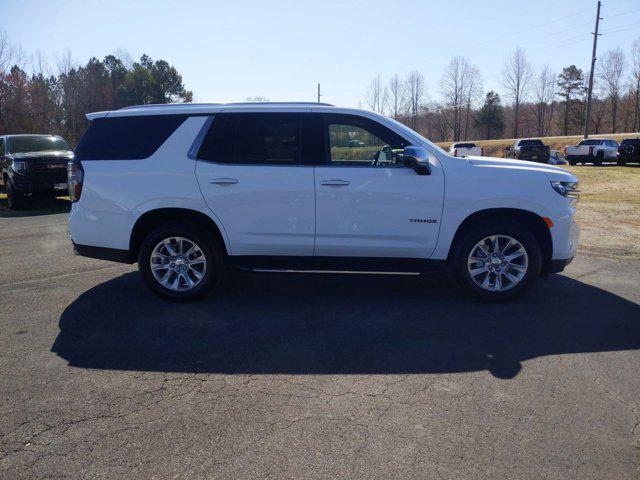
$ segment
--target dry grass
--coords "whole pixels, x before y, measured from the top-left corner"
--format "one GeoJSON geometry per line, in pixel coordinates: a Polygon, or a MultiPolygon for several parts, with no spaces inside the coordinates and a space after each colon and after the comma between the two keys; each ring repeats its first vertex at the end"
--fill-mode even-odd
{"type": "Polygon", "coordinates": [[[604,167],[577,166],[566,168],[578,176],[580,183],[581,196],[576,217],[577,221],[581,228],[581,237],[578,250],[605,257],[640,257],[640,167],[632,166],[626,167],[608,166],[604,167]]]}
{"type": "MultiPolygon", "coordinates": [[[[504,149],[508,146],[512,146],[516,139],[501,139],[497,140],[484,140],[472,141],[476,144],[483,147],[485,156],[500,157],[504,156],[504,149]]],[[[551,149],[560,150],[569,145],[576,145],[583,137],[579,135],[577,136],[567,136],[545,137],[541,138],[545,145],[549,145],[551,149]]],[[[633,138],[640,137],[640,133],[626,133],[624,134],[613,134],[591,135],[590,138],[605,138],[615,140],[619,142],[626,138],[633,138]]],[[[450,148],[452,142],[442,142],[437,144],[442,148],[446,150],[450,148]]]]}

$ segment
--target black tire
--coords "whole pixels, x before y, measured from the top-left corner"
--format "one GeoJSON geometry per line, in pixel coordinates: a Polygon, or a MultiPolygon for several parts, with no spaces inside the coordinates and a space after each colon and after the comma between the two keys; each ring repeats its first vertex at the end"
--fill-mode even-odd
{"type": "Polygon", "coordinates": [[[601,152],[598,152],[595,158],[594,163],[595,166],[602,166],[604,157],[604,152],[600,151],[601,152]]]}
{"type": "Polygon", "coordinates": [[[577,162],[576,161],[575,159],[567,159],[569,165],[571,166],[575,166],[577,162]]]}
{"type": "Polygon", "coordinates": [[[6,179],[5,187],[6,191],[8,207],[13,210],[19,210],[25,207],[27,202],[26,196],[23,192],[17,191],[10,180],[6,179]]]}
{"type": "Polygon", "coordinates": [[[534,234],[527,227],[508,219],[498,219],[478,224],[469,228],[457,243],[453,257],[452,268],[454,276],[461,287],[468,293],[481,300],[488,301],[507,301],[520,296],[532,288],[540,276],[542,265],[542,257],[540,245],[534,234]],[[525,275],[515,286],[503,291],[492,291],[486,290],[477,285],[472,279],[467,266],[467,262],[472,250],[478,242],[485,238],[494,235],[507,235],[518,241],[525,249],[528,259],[528,265],[525,275]]]}
{"type": "Polygon", "coordinates": [[[617,166],[626,166],[626,161],[622,158],[617,158],[617,166]]]}
{"type": "Polygon", "coordinates": [[[170,222],[155,229],[145,238],[140,247],[138,258],[138,266],[146,285],[151,291],[168,300],[180,302],[190,301],[200,298],[214,290],[219,288],[225,275],[225,257],[222,248],[211,238],[211,234],[194,224],[183,222],[170,222]],[[164,287],[154,276],[151,269],[151,257],[153,250],[160,241],[172,237],[182,237],[197,244],[206,261],[206,269],[203,277],[198,284],[189,290],[177,291],[164,287]]]}

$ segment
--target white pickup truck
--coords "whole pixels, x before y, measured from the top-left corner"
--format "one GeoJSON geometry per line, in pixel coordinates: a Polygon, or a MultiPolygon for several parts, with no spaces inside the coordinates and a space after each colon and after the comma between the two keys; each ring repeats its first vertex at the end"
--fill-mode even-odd
{"type": "Polygon", "coordinates": [[[483,149],[482,147],[470,142],[458,142],[451,145],[449,152],[453,156],[458,157],[479,156],[483,156],[483,149]]]}
{"type": "Polygon", "coordinates": [[[609,160],[613,161],[617,159],[617,152],[619,145],[616,141],[609,139],[584,139],[575,146],[567,146],[565,149],[565,155],[567,160],[570,165],[575,165],[578,163],[592,163],[595,165],[601,165],[605,160],[609,160]]]}

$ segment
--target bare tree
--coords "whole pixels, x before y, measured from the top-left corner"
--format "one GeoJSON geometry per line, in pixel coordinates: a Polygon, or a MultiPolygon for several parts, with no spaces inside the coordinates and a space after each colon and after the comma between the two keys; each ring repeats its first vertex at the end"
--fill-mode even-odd
{"type": "Polygon", "coordinates": [[[411,128],[415,129],[417,127],[418,117],[424,101],[425,91],[426,89],[423,75],[417,71],[413,71],[409,73],[406,82],[406,92],[408,103],[408,108],[410,116],[411,128]]]}
{"type": "Polygon", "coordinates": [[[633,129],[634,132],[640,130],[640,36],[633,43],[631,48],[632,54],[632,87],[634,98],[633,129]]]}
{"type": "Polygon", "coordinates": [[[379,113],[384,113],[385,106],[387,102],[387,93],[386,87],[383,86],[380,75],[377,75],[368,85],[365,91],[365,101],[370,110],[379,113]]]}
{"type": "Polygon", "coordinates": [[[133,60],[128,50],[122,47],[118,47],[113,53],[113,55],[116,59],[121,61],[123,65],[127,70],[131,70],[133,66],[133,60]]]}
{"type": "Polygon", "coordinates": [[[48,60],[47,62],[46,56],[41,50],[37,50],[31,59],[31,69],[33,74],[36,75],[47,76],[49,73],[48,60]]]}
{"type": "Polygon", "coordinates": [[[66,75],[75,67],[75,63],[72,56],[70,49],[66,49],[63,53],[59,55],[55,54],[55,60],[59,75],[66,75]]]}
{"type": "Polygon", "coordinates": [[[464,140],[468,140],[471,111],[473,103],[476,102],[483,97],[483,87],[482,76],[479,69],[474,66],[470,67],[469,81],[467,91],[464,133],[464,140]]]}
{"type": "Polygon", "coordinates": [[[396,74],[390,79],[388,87],[387,110],[394,119],[397,119],[406,112],[406,102],[407,104],[405,84],[402,79],[396,74]]]}
{"type": "Polygon", "coordinates": [[[471,78],[475,72],[473,72],[473,68],[465,57],[457,56],[452,59],[441,80],[441,91],[447,108],[451,110],[451,126],[454,141],[460,140],[462,133],[462,117],[470,100],[469,96],[470,90],[471,78]]]}
{"type": "Polygon", "coordinates": [[[9,71],[11,67],[14,58],[15,50],[9,42],[8,37],[4,31],[0,30],[0,74],[2,74],[9,71]]]}
{"type": "Polygon", "coordinates": [[[612,133],[615,133],[617,128],[617,120],[618,108],[622,89],[624,82],[624,77],[626,66],[626,58],[624,53],[620,48],[608,50],[600,59],[598,65],[598,76],[601,81],[601,87],[608,97],[611,105],[611,119],[612,133]]]}
{"type": "Polygon", "coordinates": [[[554,99],[555,91],[556,75],[551,69],[549,65],[544,65],[541,69],[533,82],[533,106],[536,120],[537,136],[546,136],[548,133],[549,117],[552,112],[552,103],[554,99]]]}
{"type": "Polygon", "coordinates": [[[502,81],[503,85],[507,91],[507,96],[513,100],[514,104],[514,120],[513,137],[517,139],[519,131],[520,106],[528,92],[532,76],[531,66],[527,61],[523,50],[518,46],[509,57],[505,63],[502,74],[502,81]]]}

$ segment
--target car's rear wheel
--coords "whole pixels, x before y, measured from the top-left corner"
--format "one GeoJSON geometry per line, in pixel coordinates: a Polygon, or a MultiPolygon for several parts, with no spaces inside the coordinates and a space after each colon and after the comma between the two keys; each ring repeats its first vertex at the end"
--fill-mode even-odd
{"type": "Polygon", "coordinates": [[[5,180],[7,200],[8,205],[9,209],[18,210],[24,208],[26,204],[26,195],[22,192],[16,190],[11,181],[7,179],[5,180]]]}
{"type": "Polygon", "coordinates": [[[506,219],[494,221],[469,229],[458,244],[454,255],[453,266],[456,279],[463,288],[477,298],[492,301],[508,300],[521,295],[530,289],[540,276],[542,257],[540,246],[536,238],[530,230],[523,226],[510,220],[506,219]]]}
{"type": "Polygon", "coordinates": [[[173,301],[187,301],[197,299],[210,292],[221,284],[224,274],[224,255],[205,231],[192,224],[176,222],[159,227],[150,233],[142,243],[139,254],[138,265],[147,286],[158,295],[173,301]]]}
{"type": "Polygon", "coordinates": [[[604,152],[600,151],[601,152],[598,152],[595,158],[594,163],[595,166],[602,166],[604,157],[604,152]]]}
{"type": "Polygon", "coordinates": [[[577,162],[576,161],[576,160],[571,158],[567,158],[567,162],[570,164],[568,165],[575,166],[577,162]]]}

